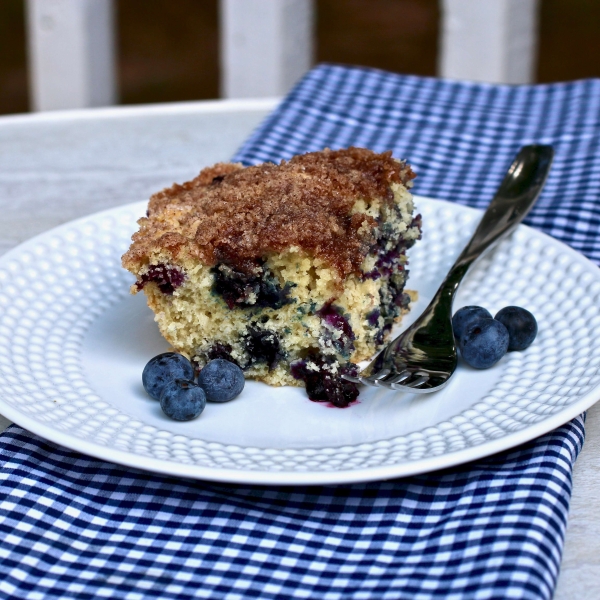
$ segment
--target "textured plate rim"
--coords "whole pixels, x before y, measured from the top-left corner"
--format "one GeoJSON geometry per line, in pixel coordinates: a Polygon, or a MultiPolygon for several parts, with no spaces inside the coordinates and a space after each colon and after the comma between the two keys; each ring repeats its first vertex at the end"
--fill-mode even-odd
{"type": "MultiPolygon", "coordinates": [[[[382,466],[332,471],[269,471],[203,467],[199,465],[180,463],[142,455],[94,443],[45,425],[4,401],[4,394],[0,390],[0,414],[25,429],[56,444],[92,457],[130,468],[170,476],[226,483],[265,485],[323,485],[350,484],[413,476],[458,466],[487,457],[531,441],[566,423],[588,409],[600,399],[600,383],[578,400],[539,422],[529,425],[518,431],[480,444],[476,446],[431,457],[382,466]]],[[[145,207],[147,201],[141,201],[98,212],[66,223],[38,235],[10,250],[0,257],[0,264],[17,256],[45,239],[84,223],[131,210],[145,207]]],[[[597,266],[584,256],[567,245],[544,233],[524,225],[519,225],[545,244],[557,245],[575,261],[598,270],[597,266]]],[[[458,209],[481,215],[481,210],[441,200],[416,195],[414,200],[438,203],[452,210],[458,209]]],[[[600,270],[596,276],[600,282],[600,270]]]]}

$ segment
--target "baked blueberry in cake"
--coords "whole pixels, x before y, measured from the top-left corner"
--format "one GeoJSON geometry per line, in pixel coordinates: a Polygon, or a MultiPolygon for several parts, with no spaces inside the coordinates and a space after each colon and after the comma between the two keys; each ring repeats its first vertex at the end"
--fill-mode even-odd
{"type": "Polygon", "coordinates": [[[369,358],[380,348],[394,323],[408,310],[412,295],[404,289],[408,274],[406,251],[420,238],[421,218],[413,215],[413,201],[409,190],[415,176],[409,165],[387,153],[376,153],[361,147],[308,153],[277,164],[267,163],[250,167],[221,163],[205,169],[193,180],[153,195],[128,252],[123,257],[123,266],[137,276],[132,292],[144,291],[161,332],[174,349],[202,365],[218,357],[237,363],[248,377],[274,385],[305,385],[310,399],[346,406],[358,396],[358,388],[340,376],[356,371],[356,362],[369,358]]]}

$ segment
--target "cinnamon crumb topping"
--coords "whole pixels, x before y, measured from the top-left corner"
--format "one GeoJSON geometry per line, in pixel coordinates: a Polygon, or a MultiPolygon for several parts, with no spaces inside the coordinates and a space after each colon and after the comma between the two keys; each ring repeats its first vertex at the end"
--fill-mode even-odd
{"type": "Polygon", "coordinates": [[[149,203],[147,218],[139,219],[140,230],[133,236],[133,244],[123,258],[123,265],[134,272],[147,262],[151,252],[167,249],[175,258],[183,249],[209,265],[224,263],[243,271],[252,269],[257,260],[292,247],[297,247],[333,266],[342,278],[358,270],[373,241],[374,218],[362,213],[351,214],[352,205],[359,199],[393,202],[392,183],[408,184],[415,176],[409,166],[392,158],[391,152],[378,154],[366,149],[350,148],[336,151],[327,150],[297,156],[278,165],[267,163],[245,168],[238,164],[220,163],[204,170],[193,180],[167,189],[152,196],[149,203]]]}

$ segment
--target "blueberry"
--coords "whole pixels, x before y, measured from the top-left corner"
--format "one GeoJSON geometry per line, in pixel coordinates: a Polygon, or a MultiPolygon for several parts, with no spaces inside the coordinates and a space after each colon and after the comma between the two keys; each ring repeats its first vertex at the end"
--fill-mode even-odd
{"type": "Polygon", "coordinates": [[[290,295],[291,289],[295,284],[286,283],[283,288],[273,273],[264,265],[264,261],[259,261],[246,273],[224,264],[219,264],[211,270],[214,276],[213,292],[221,296],[230,309],[237,308],[244,308],[252,306],[261,307],[268,307],[278,309],[287,304],[294,302],[290,295]]]}
{"type": "Polygon", "coordinates": [[[146,365],[142,374],[142,380],[143,386],[147,393],[154,399],[159,400],[163,388],[165,384],[175,379],[181,379],[194,380],[194,368],[188,359],[182,355],[171,352],[167,352],[154,357],[146,365]]]}
{"type": "Polygon", "coordinates": [[[206,353],[206,356],[209,361],[217,358],[226,360],[235,364],[239,366],[238,362],[233,358],[231,354],[233,349],[231,345],[225,343],[215,342],[211,347],[206,353]]]}
{"type": "Polygon", "coordinates": [[[201,371],[198,378],[198,385],[203,388],[209,402],[228,402],[238,396],[243,390],[245,383],[243,372],[239,366],[221,358],[216,358],[208,363],[201,371]]]}
{"type": "Polygon", "coordinates": [[[186,276],[184,272],[177,266],[166,264],[158,264],[152,265],[148,268],[147,272],[142,275],[140,280],[136,284],[138,290],[142,290],[148,282],[155,282],[163,294],[172,295],[176,288],[180,287],[185,282],[186,276]]]}
{"type": "Polygon", "coordinates": [[[331,303],[327,302],[320,310],[316,311],[316,315],[320,317],[325,330],[322,334],[322,339],[327,343],[331,344],[337,351],[343,355],[348,356],[355,348],[353,342],[356,338],[347,316],[343,312],[342,308],[331,303]]]}
{"type": "Polygon", "coordinates": [[[475,368],[482,369],[489,368],[499,361],[507,352],[509,341],[509,335],[507,329],[501,322],[494,319],[483,318],[478,320],[472,321],[466,326],[461,337],[458,342],[462,357],[469,365],[475,368]]]}
{"type": "Polygon", "coordinates": [[[478,306],[466,306],[459,309],[452,318],[452,325],[454,336],[457,341],[461,338],[468,324],[475,320],[477,320],[485,318],[492,319],[492,315],[485,308],[478,306]]]}
{"type": "Polygon", "coordinates": [[[508,351],[523,350],[530,346],[537,334],[538,328],[535,317],[527,310],[523,308],[515,306],[509,306],[502,309],[495,315],[495,319],[502,323],[508,331],[509,337],[509,342],[508,351]]]}
{"type": "Polygon", "coordinates": [[[160,406],[166,416],[178,421],[187,421],[195,418],[202,413],[206,405],[206,395],[203,389],[197,385],[192,381],[181,379],[175,379],[167,383],[164,387],[160,396],[160,406]]]}
{"type": "Polygon", "coordinates": [[[359,394],[357,385],[344,379],[340,376],[344,374],[356,376],[358,372],[357,366],[350,362],[337,368],[337,375],[333,374],[330,368],[333,360],[312,352],[307,358],[294,361],[290,366],[290,372],[294,378],[305,382],[306,391],[310,400],[317,402],[330,401],[335,407],[345,408],[355,401],[359,394]]]}
{"type": "Polygon", "coordinates": [[[248,328],[247,333],[243,339],[244,348],[249,356],[249,365],[260,363],[267,363],[270,371],[275,368],[284,355],[280,344],[280,340],[278,336],[275,332],[265,329],[260,329],[252,326],[248,328]]]}

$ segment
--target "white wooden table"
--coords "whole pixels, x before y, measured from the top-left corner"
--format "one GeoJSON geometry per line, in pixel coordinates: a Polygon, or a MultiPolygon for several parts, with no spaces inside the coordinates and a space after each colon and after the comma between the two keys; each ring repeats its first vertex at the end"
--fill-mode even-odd
{"type": "MultiPolygon", "coordinates": [[[[33,236],[72,219],[104,209],[147,198],[152,193],[176,181],[180,182],[195,176],[203,166],[228,159],[252,130],[277,103],[273,100],[220,101],[86,110],[5,117],[0,117],[0,255],[33,236]]],[[[588,410],[587,433],[584,449],[575,466],[574,488],[562,566],[555,599],[598,600],[600,594],[600,404],[588,410]]],[[[0,416],[0,430],[8,426],[8,421],[0,416]]]]}

